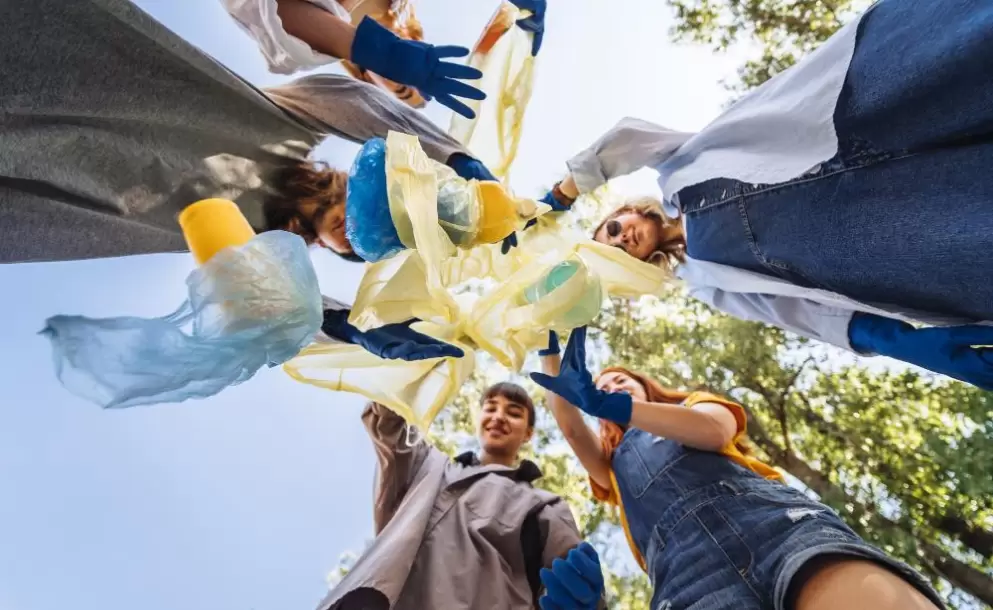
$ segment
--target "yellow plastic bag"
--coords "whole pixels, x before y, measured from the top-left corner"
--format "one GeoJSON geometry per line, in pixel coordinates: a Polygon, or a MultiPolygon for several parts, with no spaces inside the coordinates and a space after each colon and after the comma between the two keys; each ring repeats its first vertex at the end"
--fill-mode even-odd
{"type": "Polygon", "coordinates": [[[423,322],[412,325],[413,329],[461,347],[465,353],[464,358],[444,358],[411,362],[400,360],[384,360],[355,345],[315,343],[307,347],[298,355],[283,365],[284,371],[297,381],[331,390],[357,393],[389,408],[405,419],[410,424],[425,432],[438,413],[458,392],[475,367],[474,347],[457,339],[458,329],[423,322]]]}
{"type": "Polygon", "coordinates": [[[516,156],[521,136],[525,111],[531,97],[534,79],[534,58],[531,54],[533,34],[515,26],[517,20],[529,16],[530,12],[521,10],[509,2],[503,2],[497,9],[474,47],[467,64],[482,71],[484,77],[474,85],[487,93],[487,100],[466,102],[477,114],[473,120],[453,113],[448,133],[465,146],[491,170],[495,176],[507,183],[510,168],[516,156]]]}
{"type": "Polygon", "coordinates": [[[520,371],[527,353],[545,347],[549,330],[566,333],[572,329],[589,323],[598,315],[603,298],[601,280],[576,253],[563,257],[560,252],[551,252],[540,260],[521,268],[480,299],[475,302],[464,323],[464,332],[481,348],[511,370],[520,371]]]}

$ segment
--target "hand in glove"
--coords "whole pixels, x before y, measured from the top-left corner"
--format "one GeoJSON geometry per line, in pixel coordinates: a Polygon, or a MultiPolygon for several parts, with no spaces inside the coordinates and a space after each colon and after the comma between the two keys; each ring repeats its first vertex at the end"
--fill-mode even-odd
{"type": "Polygon", "coordinates": [[[510,0],[512,4],[523,10],[527,10],[531,12],[531,16],[517,21],[516,25],[522,29],[533,33],[532,52],[533,57],[537,55],[542,43],[544,30],[544,21],[547,4],[546,0],[510,0]]]}
{"type": "Polygon", "coordinates": [[[593,416],[609,420],[625,426],[630,422],[633,405],[632,396],[621,393],[610,393],[597,389],[585,363],[586,355],[585,351],[586,327],[581,327],[572,331],[564,355],[558,377],[552,377],[543,373],[531,373],[530,377],[535,383],[556,394],[583,411],[593,416]]]}
{"type": "Polygon", "coordinates": [[[416,331],[410,328],[414,320],[401,323],[391,324],[363,332],[347,322],[350,310],[324,310],[324,320],[321,331],[334,338],[360,346],[383,359],[398,359],[413,361],[447,357],[462,357],[465,353],[459,348],[416,331]]]}
{"type": "Polygon", "coordinates": [[[466,57],[470,50],[457,46],[436,46],[421,42],[403,39],[367,16],[357,27],[351,49],[351,61],[364,68],[392,81],[417,88],[426,99],[435,98],[440,103],[467,118],[474,119],[475,113],[455,97],[482,100],[486,97],[482,91],[461,81],[481,79],[482,74],[479,70],[461,64],[442,60],[449,58],[466,57]]]}
{"type": "Polygon", "coordinates": [[[540,576],[546,592],[539,600],[540,610],[594,610],[598,605],[604,591],[604,580],[598,556],[595,550],[590,544],[584,542],[571,550],[565,559],[554,559],[551,569],[541,569],[540,576]]]}
{"type": "Polygon", "coordinates": [[[901,321],[871,314],[856,313],[851,320],[848,331],[850,343],[855,350],[864,353],[873,353],[888,356],[971,384],[986,390],[993,390],[993,347],[978,347],[983,346],[993,346],[993,326],[971,325],[944,327],[915,328],[911,325],[901,321]]]}

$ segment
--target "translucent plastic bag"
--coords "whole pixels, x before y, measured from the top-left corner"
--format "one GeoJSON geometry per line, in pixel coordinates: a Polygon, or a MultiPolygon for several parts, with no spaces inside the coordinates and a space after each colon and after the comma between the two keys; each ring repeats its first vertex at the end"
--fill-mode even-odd
{"type": "Polygon", "coordinates": [[[474,304],[464,324],[464,331],[476,344],[512,370],[519,371],[528,353],[546,346],[548,329],[565,334],[573,328],[587,324],[599,314],[604,295],[599,277],[576,253],[563,257],[560,253],[552,252],[535,263],[519,270],[474,304]]]}
{"type": "Polygon", "coordinates": [[[460,347],[466,352],[463,358],[444,358],[411,362],[399,360],[383,360],[355,345],[337,344],[312,344],[282,367],[295,380],[331,390],[358,393],[393,410],[410,424],[426,431],[440,410],[455,397],[475,366],[474,347],[459,339],[457,328],[421,322],[411,325],[413,329],[460,347]]]}
{"type": "Polygon", "coordinates": [[[471,100],[466,102],[477,114],[473,120],[454,113],[449,128],[449,134],[469,149],[500,179],[508,181],[510,168],[516,156],[521,136],[525,111],[531,97],[534,79],[534,58],[531,54],[533,34],[515,26],[516,21],[530,15],[508,2],[503,2],[493,15],[474,47],[467,64],[483,71],[483,78],[473,85],[487,92],[487,99],[482,101],[471,100]]]}
{"type": "Polygon", "coordinates": [[[95,319],[78,316],[56,316],[49,319],[42,333],[51,340],[57,377],[68,390],[105,408],[121,408],[207,397],[252,377],[261,367],[281,365],[313,340],[323,320],[321,295],[306,245],[300,237],[280,230],[259,235],[244,245],[223,249],[187,277],[188,299],[173,315],[151,319],[132,317],[95,319]]]}
{"type": "Polygon", "coordinates": [[[529,200],[513,198],[501,184],[463,179],[447,166],[428,159],[413,136],[402,138],[391,135],[389,141],[377,138],[366,142],[357,156],[350,172],[346,211],[346,235],[356,253],[368,262],[377,262],[395,255],[404,249],[423,249],[440,245],[445,252],[454,253],[453,247],[470,248],[480,244],[498,242],[546,209],[544,205],[529,200]],[[419,242],[415,232],[415,214],[427,233],[419,242]],[[427,183],[433,173],[433,186],[427,183]]]}
{"type": "Polygon", "coordinates": [[[463,229],[472,248],[486,247],[478,242],[482,239],[497,239],[525,226],[527,221],[551,210],[546,204],[512,197],[496,182],[464,181],[450,169],[427,158],[415,137],[390,131],[386,148],[386,174],[390,213],[400,241],[408,247],[416,247],[417,261],[380,260],[368,268],[361,282],[349,322],[363,330],[416,317],[443,323],[457,322],[457,310],[447,289],[450,285],[443,272],[446,260],[460,252],[450,235],[463,229]],[[467,207],[479,210],[476,228],[462,228],[453,220],[467,207]],[[447,190],[462,194],[441,201],[438,194],[447,190]],[[401,295],[408,292],[415,297],[404,306],[401,295]]]}

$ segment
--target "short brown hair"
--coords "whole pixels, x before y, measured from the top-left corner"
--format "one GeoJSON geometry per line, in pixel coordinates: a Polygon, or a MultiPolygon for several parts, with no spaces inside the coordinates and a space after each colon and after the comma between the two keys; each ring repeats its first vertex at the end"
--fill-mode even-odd
{"type": "Polygon", "coordinates": [[[527,422],[529,428],[533,428],[535,424],[536,414],[534,404],[528,392],[522,387],[516,384],[509,382],[501,382],[493,385],[486,389],[482,396],[480,403],[484,403],[488,400],[497,397],[501,397],[511,402],[525,407],[528,419],[527,422]]]}
{"type": "MultiPolygon", "coordinates": [[[[264,231],[279,230],[288,230],[301,236],[308,245],[318,240],[317,228],[323,215],[330,209],[345,204],[347,196],[348,174],[319,162],[306,161],[286,168],[279,172],[272,181],[273,190],[263,202],[264,231]]],[[[364,262],[361,258],[354,254],[334,253],[349,261],[364,262]]]]}
{"type": "Polygon", "coordinates": [[[628,201],[621,205],[602,220],[593,232],[594,237],[607,222],[624,214],[633,213],[637,214],[656,223],[659,230],[659,240],[653,252],[645,262],[670,268],[686,260],[686,242],[684,236],[663,240],[664,229],[672,226],[674,221],[666,216],[663,211],[661,202],[657,199],[652,197],[640,197],[628,201]]]}

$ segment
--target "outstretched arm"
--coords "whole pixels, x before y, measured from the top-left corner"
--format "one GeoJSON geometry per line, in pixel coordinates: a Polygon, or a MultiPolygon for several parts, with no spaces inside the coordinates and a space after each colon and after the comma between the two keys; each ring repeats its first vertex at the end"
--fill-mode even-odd
{"type": "Polygon", "coordinates": [[[689,408],[679,405],[634,400],[630,425],[655,435],[676,441],[685,446],[706,451],[718,452],[732,441],[738,430],[737,420],[728,408],[717,403],[705,402],[698,403],[689,408]]]}
{"type": "MultiPolygon", "coordinates": [[[[575,454],[594,482],[605,489],[611,489],[610,468],[610,461],[603,453],[599,439],[583,418],[581,411],[557,394],[546,390],[546,402],[563,434],[575,454]]],[[[560,354],[553,350],[554,353],[543,353],[541,357],[542,372],[555,378],[559,375],[561,362],[560,354]]],[[[557,350],[557,337],[553,342],[557,350]]]]}
{"type": "Polygon", "coordinates": [[[653,167],[659,165],[674,153],[695,134],[673,130],[640,119],[624,118],[588,148],[566,162],[571,174],[563,183],[561,187],[564,194],[574,196],[590,192],[614,178],[632,173],[644,167],[653,167]],[[566,189],[574,189],[575,195],[566,189]]]}
{"type": "Polygon", "coordinates": [[[422,438],[411,444],[406,423],[401,417],[382,405],[370,403],[363,412],[362,419],[372,441],[378,460],[374,501],[374,526],[377,535],[383,530],[392,518],[408,490],[420,466],[431,449],[422,438]]]}

